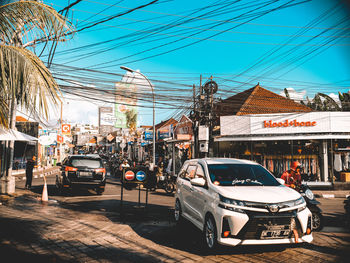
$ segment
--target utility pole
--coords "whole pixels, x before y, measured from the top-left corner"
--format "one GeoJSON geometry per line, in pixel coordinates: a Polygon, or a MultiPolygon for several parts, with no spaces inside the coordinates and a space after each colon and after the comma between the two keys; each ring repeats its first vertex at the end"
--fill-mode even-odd
{"type": "MultiPolygon", "coordinates": [[[[193,124],[192,125],[193,129],[194,141],[193,153],[193,157],[196,158],[198,157],[198,131],[197,118],[193,118],[192,120],[193,124]]],[[[193,87],[193,112],[196,116],[197,109],[196,111],[196,89],[194,84],[193,87]]]]}

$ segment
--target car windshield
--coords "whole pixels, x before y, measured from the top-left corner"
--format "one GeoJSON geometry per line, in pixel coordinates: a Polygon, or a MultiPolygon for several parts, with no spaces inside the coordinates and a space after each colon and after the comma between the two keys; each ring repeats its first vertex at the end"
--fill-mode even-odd
{"type": "Polygon", "coordinates": [[[209,172],[211,181],[216,185],[225,186],[276,186],[280,185],[278,182],[270,172],[260,165],[244,164],[209,164],[208,167],[209,172]]]}
{"type": "Polygon", "coordinates": [[[72,159],[71,160],[71,165],[74,167],[80,167],[97,168],[102,168],[102,164],[101,160],[97,159],[87,158],[74,158],[72,159]]]}

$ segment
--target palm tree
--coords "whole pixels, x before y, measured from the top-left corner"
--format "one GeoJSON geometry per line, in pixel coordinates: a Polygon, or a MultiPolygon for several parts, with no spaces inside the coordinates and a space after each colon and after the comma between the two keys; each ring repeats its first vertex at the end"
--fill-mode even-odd
{"type": "Polygon", "coordinates": [[[137,124],[137,111],[133,108],[132,108],[125,113],[126,117],[127,127],[130,128],[131,131],[135,131],[137,124]]]}
{"type": "Polygon", "coordinates": [[[347,93],[342,93],[338,92],[338,96],[341,103],[342,111],[350,111],[350,91],[347,93]]]}
{"type": "MultiPolygon", "coordinates": [[[[18,1],[0,6],[0,116],[0,126],[15,128],[16,107],[20,106],[30,110],[36,111],[48,118],[48,108],[50,103],[58,103],[60,94],[58,86],[51,73],[45,66],[41,60],[32,52],[29,49],[39,44],[44,44],[50,41],[64,41],[73,31],[73,27],[63,16],[59,14],[52,8],[42,3],[35,1],[18,1]]],[[[14,142],[12,141],[8,147],[10,148],[9,161],[9,169],[7,175],[11,175],[14,142]]]]}
{"type": "Polygon", "coordinates": [[[340,105],[332,98],[329,96],[325,94],[321,93],[317,93],[313,99],[311,101],[307,96],[307,101],[306,103],[302,101],[301,100],[301,104],[305,105],[311,108],[316,111],[350,111],[350,93],[342,93],[338,92],[339,99],[340,103],[340,105]]]}

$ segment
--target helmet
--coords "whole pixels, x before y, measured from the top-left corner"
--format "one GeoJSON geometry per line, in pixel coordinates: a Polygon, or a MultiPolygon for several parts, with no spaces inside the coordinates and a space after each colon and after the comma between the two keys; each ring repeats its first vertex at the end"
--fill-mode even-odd
{"type": "Polygon", "coordinates": [[[293,161],[291,165],[291,169],[294,170],[296,170],[298,167],[301,168],[301,163],[300,163],[297,161],[293,161]]]}

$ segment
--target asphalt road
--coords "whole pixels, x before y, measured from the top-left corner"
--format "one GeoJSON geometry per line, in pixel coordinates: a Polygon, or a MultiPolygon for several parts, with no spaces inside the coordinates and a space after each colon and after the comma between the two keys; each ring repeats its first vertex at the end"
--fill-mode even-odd
{"type": "Polygon", "coordinates": [[[121,207],[121,191],[118,181],[114,178],[108,179],[105,193],[101,196],[96,194],[92,191],[84,191],[78,192],[71,196],[63,196],[57,193],[54,187],[54,177],[47,177],[49,201],[46,205],[41,203],[40,198],[43,187],[43,178],[34,179],[32,191],[24,190],[24,181],[17,181],[16,185],[19,196],[0,207],[0,253],[3,258],[8,257],[10,262],[23,262],[23,260],[37,262],[285,262],[347,262],[350,255],[350,234],[344,226],[344,216],[343,198],[318,199],[321,203],[326,225],[322,232],[314,232],[314,240],[312,244],[300,244],[281,246],[220,247],[215,253],[209,253],[203,248],[201,232],[189,223],[177,228],[172,220],[172,209],[175,197],[166,195],[164,190],[148,193],[148,206],[144,208],[146,197],[146,191],[123,191],[123,206],[121,207]]]}

